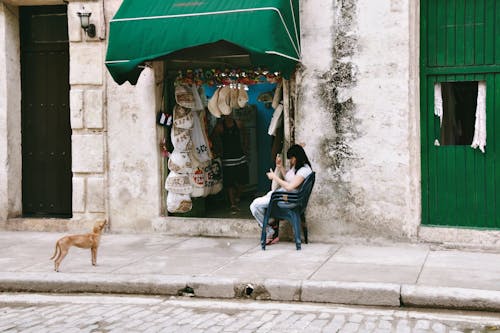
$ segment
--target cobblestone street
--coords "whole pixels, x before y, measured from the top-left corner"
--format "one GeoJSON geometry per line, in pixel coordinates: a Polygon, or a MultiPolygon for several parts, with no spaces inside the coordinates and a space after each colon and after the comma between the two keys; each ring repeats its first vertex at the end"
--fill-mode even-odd
{"type": "Polygon", "coordinates": [[[240,332],[403,332],[434,332],[438,333],[479,332],[500,332],[500,315],[489,313],[450,311],[385,309],[364,307],[338,306],[327,304],[296,303],[208,300],[179,298],[85,295],[0,294],[0,332],[240,332]]]}

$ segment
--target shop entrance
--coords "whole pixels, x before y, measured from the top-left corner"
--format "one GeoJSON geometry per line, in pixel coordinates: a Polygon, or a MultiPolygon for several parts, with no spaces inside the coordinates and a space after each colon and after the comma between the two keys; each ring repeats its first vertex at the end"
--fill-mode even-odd
{"type": "MultiPolygon", "coordinates": [[[[217,115],[210,108],[205,106],[203,110],[190,112],[197,112],[199,118],[203,120],[205,131],[212,160],[221,165],[223,172],[221,186],[215,193],[203,194],[196,189],[190,193],[192,204],[191,209],[186,212],[172,212],[168,199],[169,190],[181,193],[183,189],[173,188],[168,188],[169,178],[168,173],[180,171],[168,161],[165,168],[166,188],[166,209],[168,214],[183,217],[226,218],[248,219],[253,218],[248,207],[255,197],[262,195],[269,191],[271,185],[266,175],[267,170],[274,167],[274,158],[277,152],[281,152],[283,145],[283,118],[271,136],[269,130],[271,121],[275,112],[273,105],[273,99],[277,90],[281,94],[281,86],[273,79],[268,81],[264,79],[261,83],[253,81],[249,84],[209,84],[205,83],[197,85],[199,92],[204,94],[201,99],[208,105],[212,103],[213,99],[222,98],[222,91],[230,87],[244,89],[247,96],[247,101],[243,107],[237,106],[226,110],[227,114],[217,115]],[[247,167],[227,168],[227,149],[234,149],[235,142],[223,143],[219,131],[226,129],[234,122],[237,126],[240,137],[233,140],[240,141],[247,167]],[[242,185],[240,196],[230,192],[236,188],[233,177],[242,185]],[[234,148],[224,147],[225,144],[234,148]]],[[[176,145],[176,125],[181,117],[174,110],[171,114],[167,111],[165,118],[172,117],[173,121],[171,127],[167,126],[165,130],[165,138],[175,161],[178,157],[176,150],[182,148],[176,145]]],[[[171,88],[166,90],[165,110],[173,110],[177,107],[175,92],[175,86],[190,81],[177,79],[164,81],[167,86],[170,81],[171,88]]],[[[193,164],[193,168],[197,170],[199,163],[195,157],[196,143],[192,144],[190,157],[193,164]]],[[[195,183],[197,171],[190,171],[190,184],[195,183]]],[[[196,136],[191,128],[190,132],[191,138],[196,136]]]]}

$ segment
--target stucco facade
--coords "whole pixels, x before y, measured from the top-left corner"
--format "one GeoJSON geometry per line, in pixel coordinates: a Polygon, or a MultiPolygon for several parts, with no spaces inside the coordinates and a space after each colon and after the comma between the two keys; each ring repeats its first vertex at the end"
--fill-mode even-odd
{"type": "MultiPolygon", "coordinates": [[[[407,0],[374,1],[370,0],[301,0],[301,17],[302,64],[296,74],[298,101],[295,113],[295,137],[297,142],[304,142],[318,177],[308,210],[309,234],[312,241],[335,241],[339,236],[375,237],[457,243],[470,242],[486,246],[496,245],[500,237],[497,231],[479,231],[451,228],[421,228],[419,89],[419,2],[407,0]]],[[[117,85],[108,74],[104,65],[107,37],[107,24],[119,7],[121,0],[91,1],[68,1],[68,23],[70,47],[70,99],[72,138],[73,218],[68,220],[22,220],[20,105],[21,94],[20,81],[18,6],[62,4],[58,1],[8,1],[0,2],[0,134],[0,224],[4,229],[57,230],[79,229],[100,217],[108,218],[113,232],[134,232],[171,231],[178,227],[180,233],[240,236],[255,231],[246,225],[247,221],[238,221],[236,229],[225,226],[225,220],[204,221],[197,229],[178,219],[162,216],[162,175],[163,161],[158,148],[160,134],[155,122],[155,116],[161,97],[162,63],[154,62],[156,94],[152,97],[144,86],[117,85]],[[97,27],[97,36],[91,39],[83,33],[77,13],[83,6],[92,12],[91,20],[97,27]]]]}

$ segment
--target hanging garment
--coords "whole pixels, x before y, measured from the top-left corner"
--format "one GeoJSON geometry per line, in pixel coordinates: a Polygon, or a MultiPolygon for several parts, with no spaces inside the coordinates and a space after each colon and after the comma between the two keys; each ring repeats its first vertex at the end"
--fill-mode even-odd
{"type": "Polygon", "coordinates": [[[141,73],[137,82],[136,89],[138,92],[138,104],[144,114],[151,114],[152,112],[156,112],[156,95],[155,88],[156,90],[154,70],[150,67],[146,66],[141,73]]]}
{"type": "Polygon", "coordinates": [[[211,162],[205,166],[204,172],[205,176],[205,196],[210,195],[214,195],[218,193],[222,190],[223,186],[222,163],[220,157],[215,159],[211,160],[211,162]]]}
{"type": "Polygon", "coordinates": [[[443,103],[442,98],[441,83],[435,83],[434,88],[434,114],[440,118],[440,127],[442,126],[443,114],[443,103]]]}
{"type": "MultiPolygon", "coordinates": [[[[207,135],[205,131],[205,127],[200,118],[200,112],[196,111],[193,111],[193,128],[191,132],[191,138],[193,145],[193,155],[198,161],[202,163],[211,160],[212,156],[209,145],[207,135]]],[[[201,112],[205,112],[203,109],[201,112]]]]}
{"type": "Polygon", "coordinates": [[[283,82],[281,80],[277,85],[274,93],[272,102],[272,106],[275,110],[277,108],[282,99],[283,86],[283,82]]]}
{"type": "Polygon", "coordinates": [[[282,126],[283,124],[283,104],[280,103],[275,110],[272,117],[268,130],[268,134],[272,136],[276,136],[276,130],[282,126]]]}
{"type": "Polygon", "coordinates": [[[191,193],[191,197],[204,197],[206,196],[205,189],[205,166],[210,164],[210,162],[206,162],[204,163],[197,163],[193,169],[190,175],[190,179],[192,186],[193,189],[191,193]]]}
{"type": "Polygon", "coordinates": [[[486,82],[480,81],[478,84],[478,89],[476,110],[475,117],[475,128],[473,140],[471,146],[473,149],[479,148],[483,154],[485,153],[486,139],[486,82]]]}

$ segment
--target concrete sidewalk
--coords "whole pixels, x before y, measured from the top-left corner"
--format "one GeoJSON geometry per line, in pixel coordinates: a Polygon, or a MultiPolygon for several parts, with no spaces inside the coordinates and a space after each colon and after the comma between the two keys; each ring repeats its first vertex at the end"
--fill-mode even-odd
{"type": "Polygon", "coordinates": [[[500,253],[491,252],[432,249],[429,245],[402,243],[393,243],[381,245],[348,243],[338,244],[311,243],[302,245],[302,251],[296,251],[293,242],[283,242],[270,246],[264,252],[259,247],[257,234],[255,239],[180,237],[157,234],[104,234],[98,256],[98,266],[92,267],[90,261],[90,250],[72,248],[62,263],[59,274],[53,271],[53,262],[48,259],[53,255],[55,241],[64,234],[45,232],[0,232],[0,291],[57,292],[61,293],[82,292],[177,295],[181,293],[202,297],[225,298],[246,298],[287,301],[325,302],[357,305],[412,306],[500,311],[500,253]]]}

